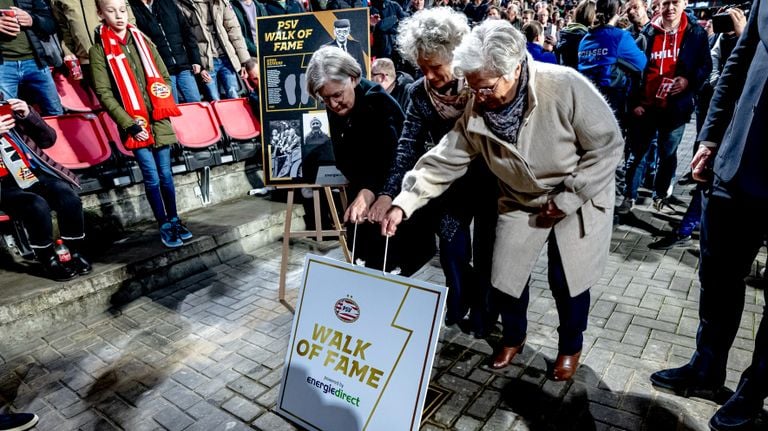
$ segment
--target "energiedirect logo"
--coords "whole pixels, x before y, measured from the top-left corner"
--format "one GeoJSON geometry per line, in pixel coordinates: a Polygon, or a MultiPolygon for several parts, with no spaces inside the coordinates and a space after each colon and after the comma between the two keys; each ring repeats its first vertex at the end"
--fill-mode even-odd
{"type": "Polygon", "coordinates": [[[342,322],[347,323],[352,323],[359,319],[360,313],[360,309],[358,305],[355,301],[348,297],[340,299],[336,302],[334,307],[334,311],[336,315],[342,322]]]}

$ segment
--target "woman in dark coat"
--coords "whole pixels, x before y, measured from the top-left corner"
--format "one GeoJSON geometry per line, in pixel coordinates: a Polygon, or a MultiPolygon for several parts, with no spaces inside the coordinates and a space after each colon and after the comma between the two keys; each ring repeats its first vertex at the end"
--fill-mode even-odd
{"type": "MultiPolygon", "coordinates": [[[[355,250],[355,257],[365,261],[366,267],[383,268],[386,239],[380,235],[380,227],[368,217],[369,209],[379,195],[383,192],[393,161],[404,118],[404,114],[395,100],[379,85],[363,78],[360,66],[349,54],[335,47],[324,47],[314,53],[307,69],[307,86],[310,94],[314,95],[326,105],[334,152],[337,167],[348,180],[347,193],[351,201],[344,215],[344,221],[349,223],[347,231],[355,250]]],[[[409,226],[401,238],[389,238],[386,270],[391,271],[399,268],[404,275],[410,275],[421,267],[434,253],[434,236],[426,229],[420,227],[419,217],[409,221],[409,226]]]]}

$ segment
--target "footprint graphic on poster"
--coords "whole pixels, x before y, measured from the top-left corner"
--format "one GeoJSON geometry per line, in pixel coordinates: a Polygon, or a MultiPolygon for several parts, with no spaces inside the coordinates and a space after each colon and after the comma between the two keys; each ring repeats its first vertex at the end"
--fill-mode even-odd
{"type": "Polygon", "coordinates": [[[285,89],[287,100],[290,105],[296,105],[296,74],[291,74],[286,77],[285,84],[285,89]]]}
{"type": "Polygon", "coordinates": [[[302,105],[306,105],[308,103],[310,95],[309,94],[307,88],[307,84],[306,75],[305,73],[301,73],[299,78],[301,94],[301,101],[302,105]]]}

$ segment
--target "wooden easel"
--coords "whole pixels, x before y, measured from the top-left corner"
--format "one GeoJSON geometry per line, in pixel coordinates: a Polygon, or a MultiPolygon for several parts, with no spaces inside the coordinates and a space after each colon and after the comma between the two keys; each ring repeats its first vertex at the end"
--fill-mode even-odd
{"type": "MultiPolygon", "coordinates": [[[[346,242],[345,231],[338,216],[331,186],[309,185],[298,186],[291,185],[289,186],[276,186],[277,189],[288,189],[287,204],[282,247],[282,254],[278,295],[279,301],[293,310],[285,300],[285,288],[290,240],[292,238],[304,238],[314,236],[319,243],[325,235],[338,238],[347,261],[351,263],[351,256],[346,242]],[[313,199],[315,218],[315,230],[291,231],[291,225],[295,189],[311,188],[313,199]],[[329,206],[334,226],[334,230],[323,230],[321,218],[320,191],[322,187],[329,206]]],[[[343,207],[346,208],[346,195],[342,190],[341,198],[343,207]]]]}

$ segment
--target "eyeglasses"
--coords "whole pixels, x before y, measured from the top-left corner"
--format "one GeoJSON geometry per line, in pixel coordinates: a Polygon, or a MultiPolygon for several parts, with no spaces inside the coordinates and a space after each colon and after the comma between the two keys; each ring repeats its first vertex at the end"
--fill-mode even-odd
{"type": "Polygon", "coordinates": [[[340,102],[343,98],[348,85],[350,85],[352,81],[350,77],[350,80],[345,83],[341,90],[337,91],[337,92],[327,96],[323,96],[318,91],[317,95],[323,102],[325,105],[329,105],[331,101],[340,102]]]}
{"type": "Polygon", "coordinates": [[[496,81],[493,86],[489,87],[485,87],[477,89],[469,88],[470,91],[473,95],[478,96],[485,98],[489,97],[495,94],[499,83],[505,77],[499,77],[496,81]]]}

